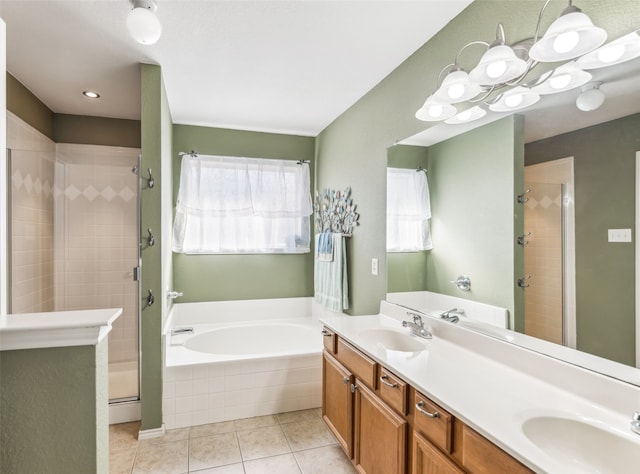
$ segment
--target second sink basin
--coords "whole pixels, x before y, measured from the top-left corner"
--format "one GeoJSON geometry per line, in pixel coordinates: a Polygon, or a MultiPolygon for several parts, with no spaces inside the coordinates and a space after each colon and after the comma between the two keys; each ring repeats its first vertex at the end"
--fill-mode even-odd
{"type": "Polygon", "coordinates": [[[406,352],[416,352],[425,350],[427,348],[426,343],[424,343],[417,338],[406,333],[390,329],[378,328],[361,331],[358,335],[367,342],[375,344],[387,350],[406,352]]]}
{"type": "Polygon", "coordinates": [[[557,460],[568,464],[579,472],[590,473],[614,473],[631,472],[635,469],[633,465],[640,457],[640,442],[636,443],[611,431],[606,430],[579,420],[550,416],[538,416],[526,420],[521,427],[525,436],[544,452],[557,460]]]}

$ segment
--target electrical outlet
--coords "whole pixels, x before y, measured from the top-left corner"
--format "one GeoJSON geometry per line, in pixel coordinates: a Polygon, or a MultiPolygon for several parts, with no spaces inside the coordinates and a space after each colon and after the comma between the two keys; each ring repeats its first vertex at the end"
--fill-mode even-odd
{"type": "Polygon", "coordinates": [[[378,274],[378,259],[376,258],[372,258],[371,261],[371,274],[375,276],[379,275],[378,274]]]}
{"type": "Polygon", "coordinates": [[[632,242],[632,229],[608,229],[608,242],[632,242]]]}

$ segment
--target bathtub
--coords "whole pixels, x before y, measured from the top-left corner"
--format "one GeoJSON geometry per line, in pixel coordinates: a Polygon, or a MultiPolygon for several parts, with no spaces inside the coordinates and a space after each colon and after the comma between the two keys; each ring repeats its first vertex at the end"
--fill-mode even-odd
{"type": "Polygon", "coordinates": [[[175,304],[164,328],[163,418],[166,429],[171,429],[317,407],[321,406],[322,346],[321,325],[314,314],[312,298],[284,298],[284,299],[175,304]],[[193,333],[171,334],[175,328],[193,328],[193,333]]]}

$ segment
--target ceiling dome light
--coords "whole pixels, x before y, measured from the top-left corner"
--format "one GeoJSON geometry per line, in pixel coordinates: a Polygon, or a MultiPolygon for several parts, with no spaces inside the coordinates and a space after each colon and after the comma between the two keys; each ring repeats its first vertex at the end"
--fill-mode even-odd
{"type": "Polygon", "coordinates": [[[587,112],[595,110],[603,104],[606,98],[604,94],[599,88],[602,83],[601,82],[597,82],[588,85],[583,88],[581,93],[578,96],[576,100],[576,106],[581,110],[587,112]]]}
{"type": "Polygon", "coordinates": [[[517,57],[513,49],[509,46],[500,43],[499,45],[491,47],[485,52],[477,66],[471,71],[469,75],[472,81],[476,82],[483,85],[493,85],[510,81],[522,75],[527,69],[527,62],[517,57]]]}
{"type": "Polygon", "coordinates": [[[466,101],[478,95],[482,90],[481,86],[470,79],[469,75],[463,70],[458,68],[451,71],[444,79],[440,87],[433,95],[434,99],[441,103],[453,104],[466,101]]]}
{"type": "Polygon", "coordinates": [[[425,101],[424,105],[415,113],[416,118],[422,121],[440,121],[445,120],[455,115],[457,111],[456,107],[450,104],[446,104],[440,103],[433,99],[432,95],[425,101]]]}
{"type": "Polygon", "coordinates": [[[445,121],[445,123],[454,125],[459,124],[466,123],[477,120],[485,116],[487,112],[479,106],[475,106],[459,113],[453,117],[445,121]]]}
{"type": "Polygon", "coordinates": [[[602,46],[596,50],[584,55],[576,61],[576,65],[583,69],[595,69],[618,64],[640,57],[640,29],[602,46]]]}
{"type": "Polygon", "coordinates": [[[589,82],[592,78],[591,74],[576,67],[575,62],[567,63],[557,68],[549,75],[547,79],[534,87],[531,90],[541,95],[558,93],[570,90],[581,86],[589,82]]]}
{"type": "Polygon", "coordinates": [[[156,43],[159,39],[161,34],[162,28],[161,24],[155,13],[157,6],[155,0],[131,0],[133,8],[129,13],[127,17],[127,28],[131,37],[141,44],[149,45],[156,43]]]}
{"type": "Polygon", "coordinates": [[[495,103],[489,105],[489,110],[496,112],[509,112],[526,108],[536,103],[540,100],[540,95],[528,88],[519,86],[504,92],[495,103]]]}
{"type": "Polygon", "coordinates": [[[564,61],[576,58],[592,51],[602,45],[606,40],[607,34],[604,29],[594,26],[589,17],[578,8],[570,5],[561,14],[550,26],[544,36],[531,47],[529,54],[531,59],[541,62],[555,62],[564,61]]]}
{"type": "Polygon", "coordinates": [[[96,92],[92,91],[83,91],[82,94],[87,97],[93,99],[95,99],[100,98],[100,94],[96,92]]]}

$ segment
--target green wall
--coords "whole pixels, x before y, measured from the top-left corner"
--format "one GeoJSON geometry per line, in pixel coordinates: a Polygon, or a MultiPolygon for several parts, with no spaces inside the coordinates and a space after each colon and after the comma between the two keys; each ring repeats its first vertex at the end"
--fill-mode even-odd
{"type": "Polygon", "coordinates": [[[640,150],[640,113],[631,116],[525,145],[525,157],[527,165],[574,156],[575,202],[577,349],[631,365],[635,365],[635,243],[607,243],[607,229],[633,228],[634,240],[639,237],[635,234],[636,209],[635,194],[636,152],[640,150]]]}
{"type": "MultiPolygon", "coordinates": [[[[426,268],[429,251],[419,252],[393,252],[387,253],[387,292],[393,292],[422,291],[427,290],[427,279],[426,268]]],[[[398,145],[388,148],[388,167],[415,169],[421,167],[428,170],[428,148],[408,145],[398,145]]]]}
{"type": "Polygon", "coordinates": [[[429,148],[429,170],[432,216],[432,235],[434,247],[430,252],[427,265],[428,291],[460,297],[508,308],[513,316],[515,287],[513,278],[514,258],[514,223],[513,219],[515,202],[514,179],[515,168],[524,164],[515,160],[515,136],[521,136],[522,121],[510,116],[440,143],[429,148]],[[460,275],[468,275],[471,280],[471,292],[462,292],[450,282],[460,275]]]}
{"type": "Polygon", "coordinates": [[[54,139],[54,112],[43,103],[16,78],[10,74],[6,72],[6,84],[7,110],[10,111],[52,140],[54,139]]]}
{"type": "MultiPolygon", "coordinates": [[[[313,296],[313,253],[284,255],[196,255],[174,254],[173,263],[174,287],[185,294],[179,302],[257,299],[313,296]]],[[[173,194],[175,203],[179,186],[180,164],[178,153],[194,150],[202,154],[253,157],[294,160],[310,160],[311,183],[313,183],[314,138],[308,137],[243,131],[182,125],[173,125],[173,194]]]]}
{"type": "Polygon", "coordinates": [[[141,429],[146,431],[162,427],[162,325],[164,317],[163,312],[165,293],[168,289],[163,286],[163,264],[170,266],[170,262],[162,261],[162,204],[163,177],[161,173],[161,161],[170,159],[171,145],[166,140],[171,133],[171,119],[160,67],[155,65],[141,64],[142,157],[141,161],[142,177],[148,168],[152,169],[155,185],[152,189],[143,181],[141,204],[141,229],[151,229],[157,241],[153,247],[142,246],[142,272],[141,353],[142,381],[141,385],[142,419],[141,429]],[[154,304],[149,306],[145,301],[150,290],[155,298],[154,304]]]}
{"type": "Polygon", "coordinates": [[[3,351],[0,368],[2,379],[0,386],[0,473],[93,473],[108,474],[109,440],[108,436],[107,343],[103,342],[95,346],[85,346],[3,351]]]}

